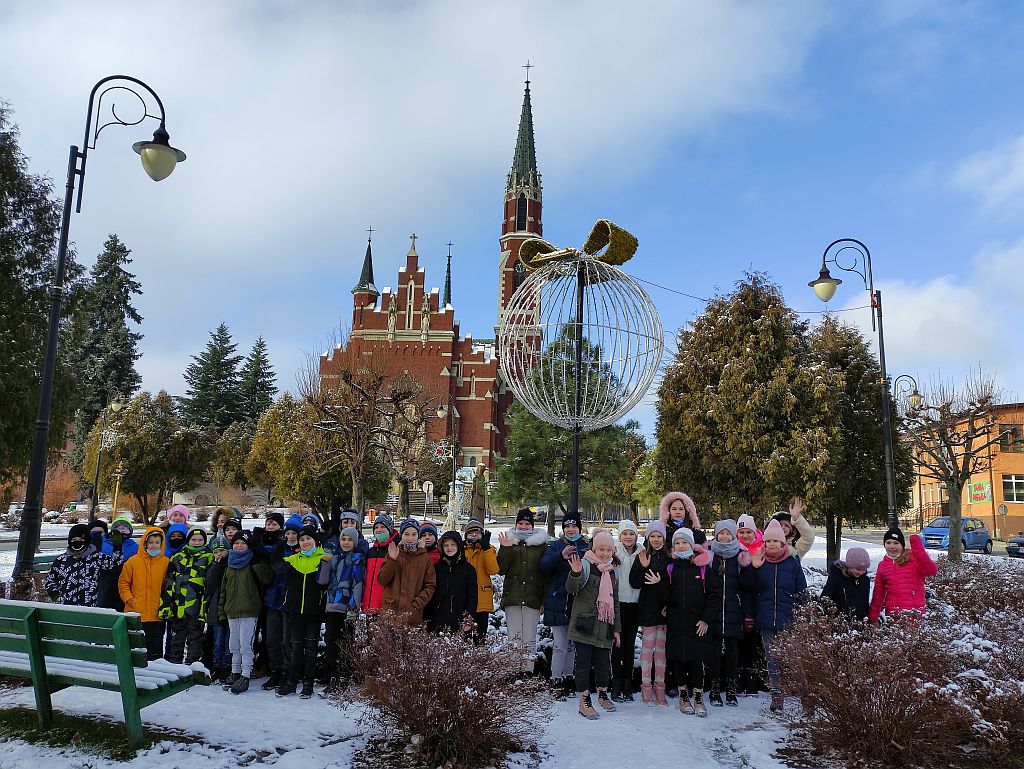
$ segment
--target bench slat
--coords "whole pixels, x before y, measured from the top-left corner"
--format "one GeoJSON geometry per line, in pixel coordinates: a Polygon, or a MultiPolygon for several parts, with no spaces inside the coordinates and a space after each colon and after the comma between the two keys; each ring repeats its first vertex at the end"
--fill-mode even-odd
{"type": "Polygon", "coordinates": [[[125,617],[129,631],[141,631],[141,621],[139,615],[134,613],[121,614],[112,610],[102,610],[91,607],[82,607],[34,602],[23,602],[8,600],[0,600],[0,618],[24,619],[30,610],[36,609],[39,622],[100,628],[112,629],[119,617],[125,617]]]}
{"type": "MultiPolygon", "coordinates": [[[[49,622],[40,622],[40,631],[45,639],[72,641],[79,641],[109,645],[113,643],[111,630],[94,627],[85,627],[74,624],[49,622]]],[[[145,635],[142,630],[129,632],[129,638],[134,648],[145,648],[145,635]]]]}

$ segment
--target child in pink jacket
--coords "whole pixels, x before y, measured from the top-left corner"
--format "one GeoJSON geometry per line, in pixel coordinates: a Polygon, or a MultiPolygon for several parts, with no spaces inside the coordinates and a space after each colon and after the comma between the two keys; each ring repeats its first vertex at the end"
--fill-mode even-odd
{"type": "Polygon", "coordinates": [[[904,534],[899,528],[893,528],[886,532],[883,541],[886,553],[877,569],[868,620],[877,625],[883,607],[888,616],[900,611],[913,610],[922,611],[926,606],[924,584],[926,578],[936,574],[939,568],[926,552],[920,535],[912,534],[910,549],[906,548],[904,534]]]}

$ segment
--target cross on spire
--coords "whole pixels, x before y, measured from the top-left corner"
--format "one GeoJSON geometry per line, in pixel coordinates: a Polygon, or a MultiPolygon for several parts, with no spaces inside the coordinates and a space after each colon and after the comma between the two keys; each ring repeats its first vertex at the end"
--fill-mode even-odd
{"type": "Polygon", "coordinates": [[[447,265],[442,304],[443,306],[447,306],[451,304],[451,260],[452,258],[451,249],[454,244],[450,240],[447,244],[448,248],[447,265]]]}
{"type": "Polygon", "coordinates": [[[419,237],[414,233],[409,236],[410,237],[412,250],[415,250],[416,241],[419,237]]]}
{"type": "Polygon", "coordinates": [[[372,241],[372,234],[374,231],[374,227],[373,229],[371,225],[367,228],[368,236],[368,243],[372,241]]]}
{"type": "Polygon", "coordinates": [[[526,71],[526,84],[528,88],[530,82],[529,77],[529,69],[536,67],[530,64],[529,59],[526,64],[522,66],[526,71]]]}

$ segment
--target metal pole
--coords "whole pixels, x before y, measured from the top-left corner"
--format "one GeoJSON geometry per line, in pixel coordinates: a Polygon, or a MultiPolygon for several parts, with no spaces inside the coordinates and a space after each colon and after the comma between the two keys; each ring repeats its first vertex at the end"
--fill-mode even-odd
{"type": "Polygon", "coordinates": [[[889,526],[893,528],[898,527],[898,519],[896,507],[895,476],[893,455],[892,432],[890,413],[890,404],[889,383],[886,370],[883,325],[881,291],[877,289],[872,298],[872,302],[877,319],[878,333],[879,357],[881,376],[880,380],[884,441],[884,455],[886,479],[889,526]]]}
{"type": "Polygon", "coordinates": [[[51,303],[48,325],[47,345],[44,359],[34,440],[26,490],[26,501],[22,513],[16,561],[12,577],[15,581],[22,575],[31,571],[32,563],[39,541],[42,499],[46,476],[51,407],[58,346],[62,302],[66,269],[69,230],[79,151],[77,146],[71,145],[69,152],[69,157],[65,196],[54,279],[50,289],[51,303]]]}
{"type": "Polygon", "coordinates": [[[117,505],[119,494],[119,486],[124,473],[123,465],[119,463],[115,473],[115,487],[113,495],[112,508],[112,518],[116,518],[118,513],[117,505]]]}
{"type": "Polygon", "coordinates": [[[101,415],[101,430],[99,436],[96,465],[94,474],[93,489],[90,512],[88,522],[90,530],[95,522],[98,505],[98,486],[102,457],[104,437],[106,430],[106,409],[104,409],[101,415]]]}
{"type": "Polygon", "coordinates": [[[580,471],[579,465],[580,441],[582,426],[580,419],[581,409],[581,394],[583,370],[583,317],[585,268],[582,261],[577,268],[576,322],[575,337],[575,380],[573,413],[574,417],[573,438],[571,490],[570,495],[569,512],[579,515],[579,493],[580,471]]]}

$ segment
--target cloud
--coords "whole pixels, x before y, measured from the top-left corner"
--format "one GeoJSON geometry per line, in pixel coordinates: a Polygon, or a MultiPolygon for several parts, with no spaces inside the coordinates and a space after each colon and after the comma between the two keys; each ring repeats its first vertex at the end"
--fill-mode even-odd
{"type": "Polygon", "coordinates": [[[1024,211],[1024,134],[990,149],[976,153],[967,158],[958,166],[953,175],[953,181],[956,186],[977,196],[986,210],[991,213],[1015,215],[1024,211]]]}

